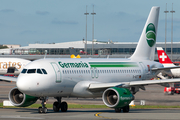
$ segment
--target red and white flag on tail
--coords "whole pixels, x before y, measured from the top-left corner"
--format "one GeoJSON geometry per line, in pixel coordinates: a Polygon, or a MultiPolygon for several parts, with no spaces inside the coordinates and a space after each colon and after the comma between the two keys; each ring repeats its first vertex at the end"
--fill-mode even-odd
{"type": "Polygon", "coordinates": [[[168,56],[162,48],[163,47],[157,47],[157,50],[159,61],[161,64],[173,64],[169,57],[168,56]]]}

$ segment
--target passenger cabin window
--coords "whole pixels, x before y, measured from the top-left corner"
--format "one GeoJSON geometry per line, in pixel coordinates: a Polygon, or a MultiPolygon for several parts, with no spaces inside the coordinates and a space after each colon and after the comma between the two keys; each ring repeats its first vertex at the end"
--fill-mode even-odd
{"type": "Polygon", "coordinates": [[[47,74],[46,70],[44,69],[42,69],[43,73],[46,74],[47,74]]]}
{"type": "Polygon", "coordinates": [[[23,69],[21,73],[26,73],[27,71],[27,69],[23,69]]]}
{"type": "Polygon", "coordinates": [[[27,73],[36,73],[36,69],[28,69],[27,73]]]}
{"type": "Polygon", "coordinates": [[[37,73],[42,74],[43,74],[41,70],[39,69],[37,69],[37,73]]]}

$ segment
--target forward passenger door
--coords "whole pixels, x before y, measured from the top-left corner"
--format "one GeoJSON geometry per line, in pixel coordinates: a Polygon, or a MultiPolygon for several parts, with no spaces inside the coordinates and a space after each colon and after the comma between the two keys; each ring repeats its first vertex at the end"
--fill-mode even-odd
{"type": "Polygon", "coordinates": [[[51,63],[51,64],[53,68],[56,75],[56,80],[57,84],[59,82],[61,82],[62,78],[62,76],[59,66],[54,62],[51,63]]]}

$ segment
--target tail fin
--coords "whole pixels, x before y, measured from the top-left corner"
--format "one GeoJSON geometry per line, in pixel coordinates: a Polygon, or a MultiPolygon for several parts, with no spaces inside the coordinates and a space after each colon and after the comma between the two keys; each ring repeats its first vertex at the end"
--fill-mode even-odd
{"type": "Polygon", "coordinates": [[[159,14],[160,7],[152,7],[147,20],[143,30],[140,38],[138,44],[134,53],[131,57],[131,59],[141,59],[154,60],[155,49],[156,37],[158,24],[159,14]]]}
{"type": "Polygon", "coordinates": [[[163,47],[157,47],[157,50],[159,61],[161,64],[173,64],[169,57],[168,56],[162,48],[163,47]]]}

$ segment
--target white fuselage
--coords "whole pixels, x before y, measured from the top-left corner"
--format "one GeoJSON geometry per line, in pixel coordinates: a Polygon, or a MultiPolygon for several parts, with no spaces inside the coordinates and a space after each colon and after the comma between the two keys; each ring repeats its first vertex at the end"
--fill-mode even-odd
{"type": "Polygon", "coordinates": [[[22,70],[24,66],[31,62],[31,61],[23,59],[17,58],[0,58],[0,75],[8,74],[19,75],[22,70]],[[14,72],[7,73],[8,69],[9,68],[14,68],[15,69],[14,72]]]}
{"type": "MultiPolygon", "coordinates": [[[[161,64],[153,61],[149,61],[145,60],[140,62],[136,62],[135,60],[127,59],[94,59],[88,58],[90,59],[45,59],[37,60],[31,63],[24,68],[28,70],[36,69],[34,73],[22,73],[18,76],[17,85],[18,89],[22,92],[29,95],[36,96],[46,96],[53,97],[57,96],[61,97],[70,96],[78,96],[75,91],[85,92],[82,90],[87,90],[89,84],[92,83],[98,83],[96,82],[102,83],[125,82],[135,81],[154,78],[153,77],[159,73],[151,72],[151,68],[158,67],[158,68],[163,67],[161,64]],[[37,73],[37,69],[46,69],[47,74],[41,74],[37,73]],[[83,84],[78,89],[77,83],[82,81],[86,81],[87,84],[83,84]]],[[[84,97],[92,97],[98,95],[92,94],[90,95],[82,95],[84,97]]],[[[80,93],[79,96],[81,97],[80,93]]],[[[102,95],[97,94],[100,96],[102,95]]]]}

